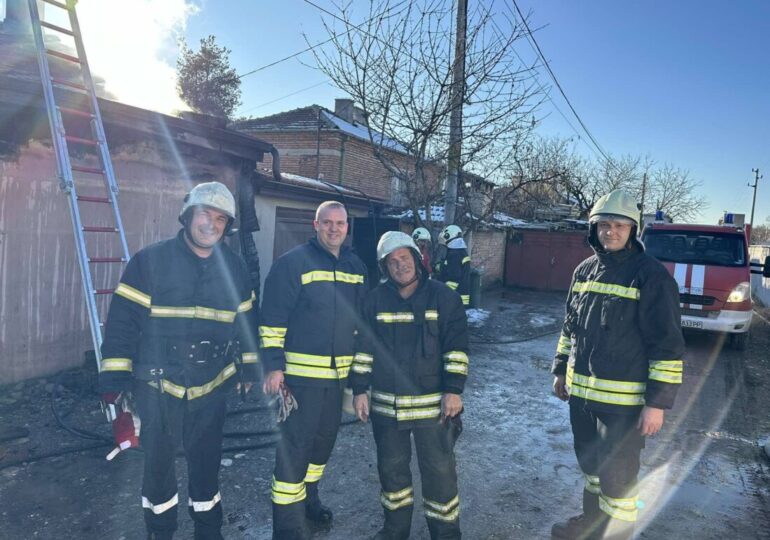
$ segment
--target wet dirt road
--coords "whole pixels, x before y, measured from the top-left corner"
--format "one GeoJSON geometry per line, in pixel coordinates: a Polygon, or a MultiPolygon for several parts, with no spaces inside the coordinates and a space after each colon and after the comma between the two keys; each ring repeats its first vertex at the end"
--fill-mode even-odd
{"type": "MultiPolygon", "coordinates": [[[[472,331],[471,375],[465,393],[464,431],[456,447],[460,480],[461,522],[465,539],[489,540],[549,538],[550,524],[578,512],[582,482],[573,453],[566,405],[551,395],[549,370],[562,314],[563,295],[522,291],[499,291],[487,294],[484,307],[490,316],[472,331]]],[[[710,335],[688,334],[684,385],[661,433],[648,441],[642,456],[640,539],[770,538],[770,463],[756,442],[770,434],[770,394],[765,390],[770,369],[770,326],[756,319],[753,338],[744,354],[731,351],[710,335]]],[[[30,436],[0,444],[0,538],[144,539],[139,496],[142,459],[140,453],[122,454],[111,464],[104,460],[108,447],[8,467],[14,460],[90,444],[61,430],[51,418],[46,391],[51,382],[34,381],[1,389],[0,416],[3,424],[29,428],[30,436]]],[[[314,533],[317,539],[367,539],[377,531],[382,521],[374,447],[370,426],[353,423],[342,428],[320,492],[336,514],[333,529],[314,533]]],[[[270,437],[230,437],[221,476],[226,538],[265,540],[271,538],[269,487],[273,458],[273,449],[236,449],[266,442],[270,437]]],[[[78,382],[67,377],[58,403],[71,423],[108,433],[92,401],[77,400],[78,382]]],[[[226,432],[263,431],[272,428],[267,410],[229,416],[226,432]]],[[[412,539],[429,538],[419,503],[415,506],[412,539]]],[[[178,538],[192,538],[192,529],[187,512],[181,511],[178,538]]],[[[176,463],[180,478],[180,500],[186,500],[183,459],[176,463]]],[[[421,501],[415,467],[415,501],[421,501]]],[[[243,408],[233,396],[233,409],[243,408]]]]}

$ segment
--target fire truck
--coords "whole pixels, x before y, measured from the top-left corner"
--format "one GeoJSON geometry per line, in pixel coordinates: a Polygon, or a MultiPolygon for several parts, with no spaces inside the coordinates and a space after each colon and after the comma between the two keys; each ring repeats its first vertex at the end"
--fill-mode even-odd
{"type": "Polygon", "coordinates": [[[662,213],[658,212],[654,220],[644,227],[642,237],[647,253],[655,257],[667,268],[678,284],[683,328],[727,334],[733,348],[741,350],[746,347],[753,314],[751,291],[751,273],[760,273],[765,277],[770,277],[770,256],[761,264],[750,262],[748,250],[749,227],[744,224],[743,215],[726,213],[718,225],[680,224],[667,222],[662,213]]]}

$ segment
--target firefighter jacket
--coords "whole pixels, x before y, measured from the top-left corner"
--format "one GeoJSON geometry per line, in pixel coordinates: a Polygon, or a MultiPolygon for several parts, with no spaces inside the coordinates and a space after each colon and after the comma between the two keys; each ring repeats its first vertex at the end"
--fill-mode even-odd
{"type": "Polygon", "coordinates": [[[371,412],[383,418],[395,419],[399,428],[408,428],[421,424],[434,424],[441,414],[441,399],[443,393],[461,394],[468,374],[468,334],[465,310],[458,296],[442,283],[423,278],[413,295],[405,299],[400,296],[397,288],[390,280],[379,285],[367,296],[363,309],[364,325],[358,337],[351,378],[351,384],[354,394],[361,394],[371,386],[371,412]]]}
{"type": "Polygon", "coordinates": [[[445,259],[437,265],[437,279],[443,282],[450,288],[454,290],[460,295],[463,305],[467,307],[470,302],[470,258],[465,248],[447,248],[445,259]]]}
{"type": "Polygon", "coordinates": [[[265,283],[262,305],[262,318],[259,330],[262,361],[265,373],[283,369],[288,385],[332,386],[346,384],[354,352],[354,336],[360,323],[360,309],[368,287],[365,265],[349,247],[343,245],[338,258],[332,255],[313,238],[306,244],[296,247],[281,257],[273,264],[265,283]]]}
{"type": "Polygon", "coordinates": [[[110,306],[102,348],[100,390],[106,392],[130,390],[132,378],[145,381],[175,398],[186,399],[192,403],[204,403],[213,395],[220,394],[227,381],[240,369],[245,380],[252,381],[256,379],[258,362],[256,332],[257,307],[245,264],[228,246],[219,243],[208,258],[200,258],[187,246],[181,230],[176,237],[144,248],[131,258],[117,287],[110,306]]]}
{"type": "Polygon", "coordinates": [[[634,242],[634,247],[611,253],[600,251],[582,262],[575,270],[566,304],[566,315],[552,370],[555,375],[565,374],[571,400],[581,400],[587,409],[617,413],[637,413],[642,405],[665,409],[671,408],[682,379],[683,368],[684,340],[681,332],[678,287],[667,271],[658,261],[644,253],[642,245],[634,242]]]}

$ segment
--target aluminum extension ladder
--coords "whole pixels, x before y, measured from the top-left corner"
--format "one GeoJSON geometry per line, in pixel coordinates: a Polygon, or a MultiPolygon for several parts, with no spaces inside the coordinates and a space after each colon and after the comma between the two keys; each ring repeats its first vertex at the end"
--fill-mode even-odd
{"type": "Polygon", "coordinates": [[[76,0],[41,0],[45,19],[51,20],[48,5],[52,6],[51,14],[69,17],[69,29],[41,19],[37,0],[28,0],[43,89],[57,164],[57,173],[62,191],[67,195],[97,365],[98,370],[101,365],[102,322],[106,315],[109,295],[113,293],[120,273],[109,266],[128,263],[129,253],[118,205],[118,190],[93,83],[75,11],[76,0]],[[74,55],[49,46],[56,40],[44,40],[44,29],[61,40],[74,41],[74,55]],[[81,208],[87,209],[109,224],[83,225],[81,208]],[[97,154],[99,166],[79,164],[88,150],[97,154]],[[94,252],[100,248],[114,252],[107,256],[97,256],[94,252]],[[93,186],[93,179],[102,176],[104,186],[93,186]],[[74,72],[76,80],[69,76],[59,76],[58,71],[74,72]],[[49,56],[56,58],[53,75],[49,56]],[[109,205],[111,212],[103,210],[105,205],[109,205]],[[105,242],[104,235],[113,236],[105,242]],[[81,131],[91,132],[85,135],[81,131]]]}

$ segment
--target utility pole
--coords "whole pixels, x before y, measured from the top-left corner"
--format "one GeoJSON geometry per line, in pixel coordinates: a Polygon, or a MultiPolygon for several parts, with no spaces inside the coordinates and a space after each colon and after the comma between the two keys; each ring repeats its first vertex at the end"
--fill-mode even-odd
{"type": "Polygon", "coordinates": [[[641,193],[640,212],[640,229],[638,233],[641,235],[641,233],[644,228],[644,208],[646,191],[647,183],[647,171],[643,175],[642,189],[641,193]]]}
{"type": "Polygon", "coordinates": [[[755,180],[754,184],[746,184],[753,189],[753,197],[751,214],[750,221],[750,232],[748,240],[750,245],[751,241],[751,229],[753,229],[753,223],[755,207],[757,188],[759,179],[763,178],[763,176],[759,175],[759,168],[752,168],[752,172],[754,172],[755,176],[755,180]]]}
{"type": "Polygon", "coordinates": [[[465,58],[467,15],[467,0],[458,0],[456,30],[456,36],[450,106],[451,106],[447,179],[445,197],[445,225],[455,223],[456,205],[462,146],[462,118],[465,83],[465,58]]]}

